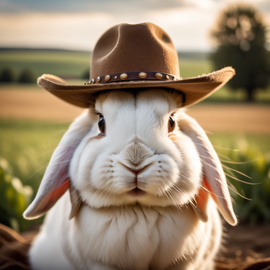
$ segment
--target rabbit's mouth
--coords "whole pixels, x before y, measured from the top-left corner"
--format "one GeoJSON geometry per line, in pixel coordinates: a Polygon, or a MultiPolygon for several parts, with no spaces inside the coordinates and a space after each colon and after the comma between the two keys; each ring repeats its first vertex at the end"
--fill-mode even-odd
{"type": "Polygon", "coordinates": [[[133,189],[128,192],[129,195],[136,197],[142,196],[146,194],[146,192],[137,187],[133,189]]]}

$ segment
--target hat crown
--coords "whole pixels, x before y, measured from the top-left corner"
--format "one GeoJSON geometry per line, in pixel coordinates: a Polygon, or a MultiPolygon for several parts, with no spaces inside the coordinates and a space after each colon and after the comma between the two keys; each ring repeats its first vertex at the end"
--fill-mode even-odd
{"type": "Polygon", "coordinates": [[[150,23],[142,23],[140,24],[120,24],[111,28],[104,33],[97,42],[92,54],[91,65],[91,78],[95,78],[102,75],[127,72],[154,71],[162,72],[180,77],[178,58],[176,50],[170,38],[166,32],[154,24],[150,23]]]}

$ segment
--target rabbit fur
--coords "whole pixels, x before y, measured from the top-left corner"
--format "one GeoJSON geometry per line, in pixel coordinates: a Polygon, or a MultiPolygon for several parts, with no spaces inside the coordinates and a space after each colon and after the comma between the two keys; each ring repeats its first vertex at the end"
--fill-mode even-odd
{"type": "Polygon", "coordinates": [[[178,109],[180,96],[175,93],[159,89],[151,89],[138,92],[111,91],[97,96],[96,102],[72,123],[53,155],[46,171],[35,200],[24,213],[25,218],[35,218],[50,209],[40,232],[34,241],[29,254],[30,263],[33,269],[139,269],[214,269],[213,261],[221,243],[222,231],[221,222],[217,208],[231,225],[236,225],[236,218],[232,209],[231,201],[222,167],[214,150],[205,133],[195,120],[188,116],[182,109],[178,109]],[[106,127],[105,135],[99,133],[97,112],[104,116],[106,127]],[[168,119],[172,114],[176,123],[173,132],[168,132],[168,119]],[[131,192],[138,187],[142,192],[131,192]]]}

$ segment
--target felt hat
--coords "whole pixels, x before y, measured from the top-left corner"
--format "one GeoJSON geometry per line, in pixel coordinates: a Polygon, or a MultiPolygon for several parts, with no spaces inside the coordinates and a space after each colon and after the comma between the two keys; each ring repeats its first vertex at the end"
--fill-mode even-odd
{"type": "Polygon", "coordinates": [[[131,91],[136,91],[149,88],[157,88],[170,89],[179,93],[182,97],[181,107],[189,106],[196,103],[206,98],[224,85],[230,79],[234,76],[235,72],[233,68],[227,67],[209,74],[191,78],[182,79],[180,76],[179,65],[177,52],[173,44],[171,39],[166,32],[154,24],[150,23],[143,23],[139,24],[120,24],[113,27],[106,31],[98,40],[92,53],[90,69],[90,82],[82,85],[70,85],[60,78],[53,75],[45,74],[38,78],[38,84],[54,95],[70,103],[86,109],[95,100],[95,94],[100,92],[120,89],[131,91]]]}

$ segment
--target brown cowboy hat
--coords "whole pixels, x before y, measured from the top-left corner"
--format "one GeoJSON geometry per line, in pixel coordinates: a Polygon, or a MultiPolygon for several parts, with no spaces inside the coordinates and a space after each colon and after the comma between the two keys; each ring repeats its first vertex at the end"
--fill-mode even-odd
{"type": "Polygon", "coordinates": [[[159,88],[172,89],[182,95],[182,107],[187,106],[198,102],[208,97],[225,84],[230,79],[234,76],[235,72],[233,68],[227,67],[209,74],[191,78],[183,79],[180,76],[178,58],[176,50],[170,38],[166,32],[157,26],[151,23],[132,24],[120,24],[113,27],[106,31],[100,38],[96,44],[92,54],[90,80],[88,84],[80,85],[69,85],[62,79],[53,75],[45,74],[38,78],[38,84],[56,96],[70,103],[86,109],[93,102],[94,98],[93,94],[103,91],[119,89],[125,89],[130,91],[143,88],[159,88]]]}

